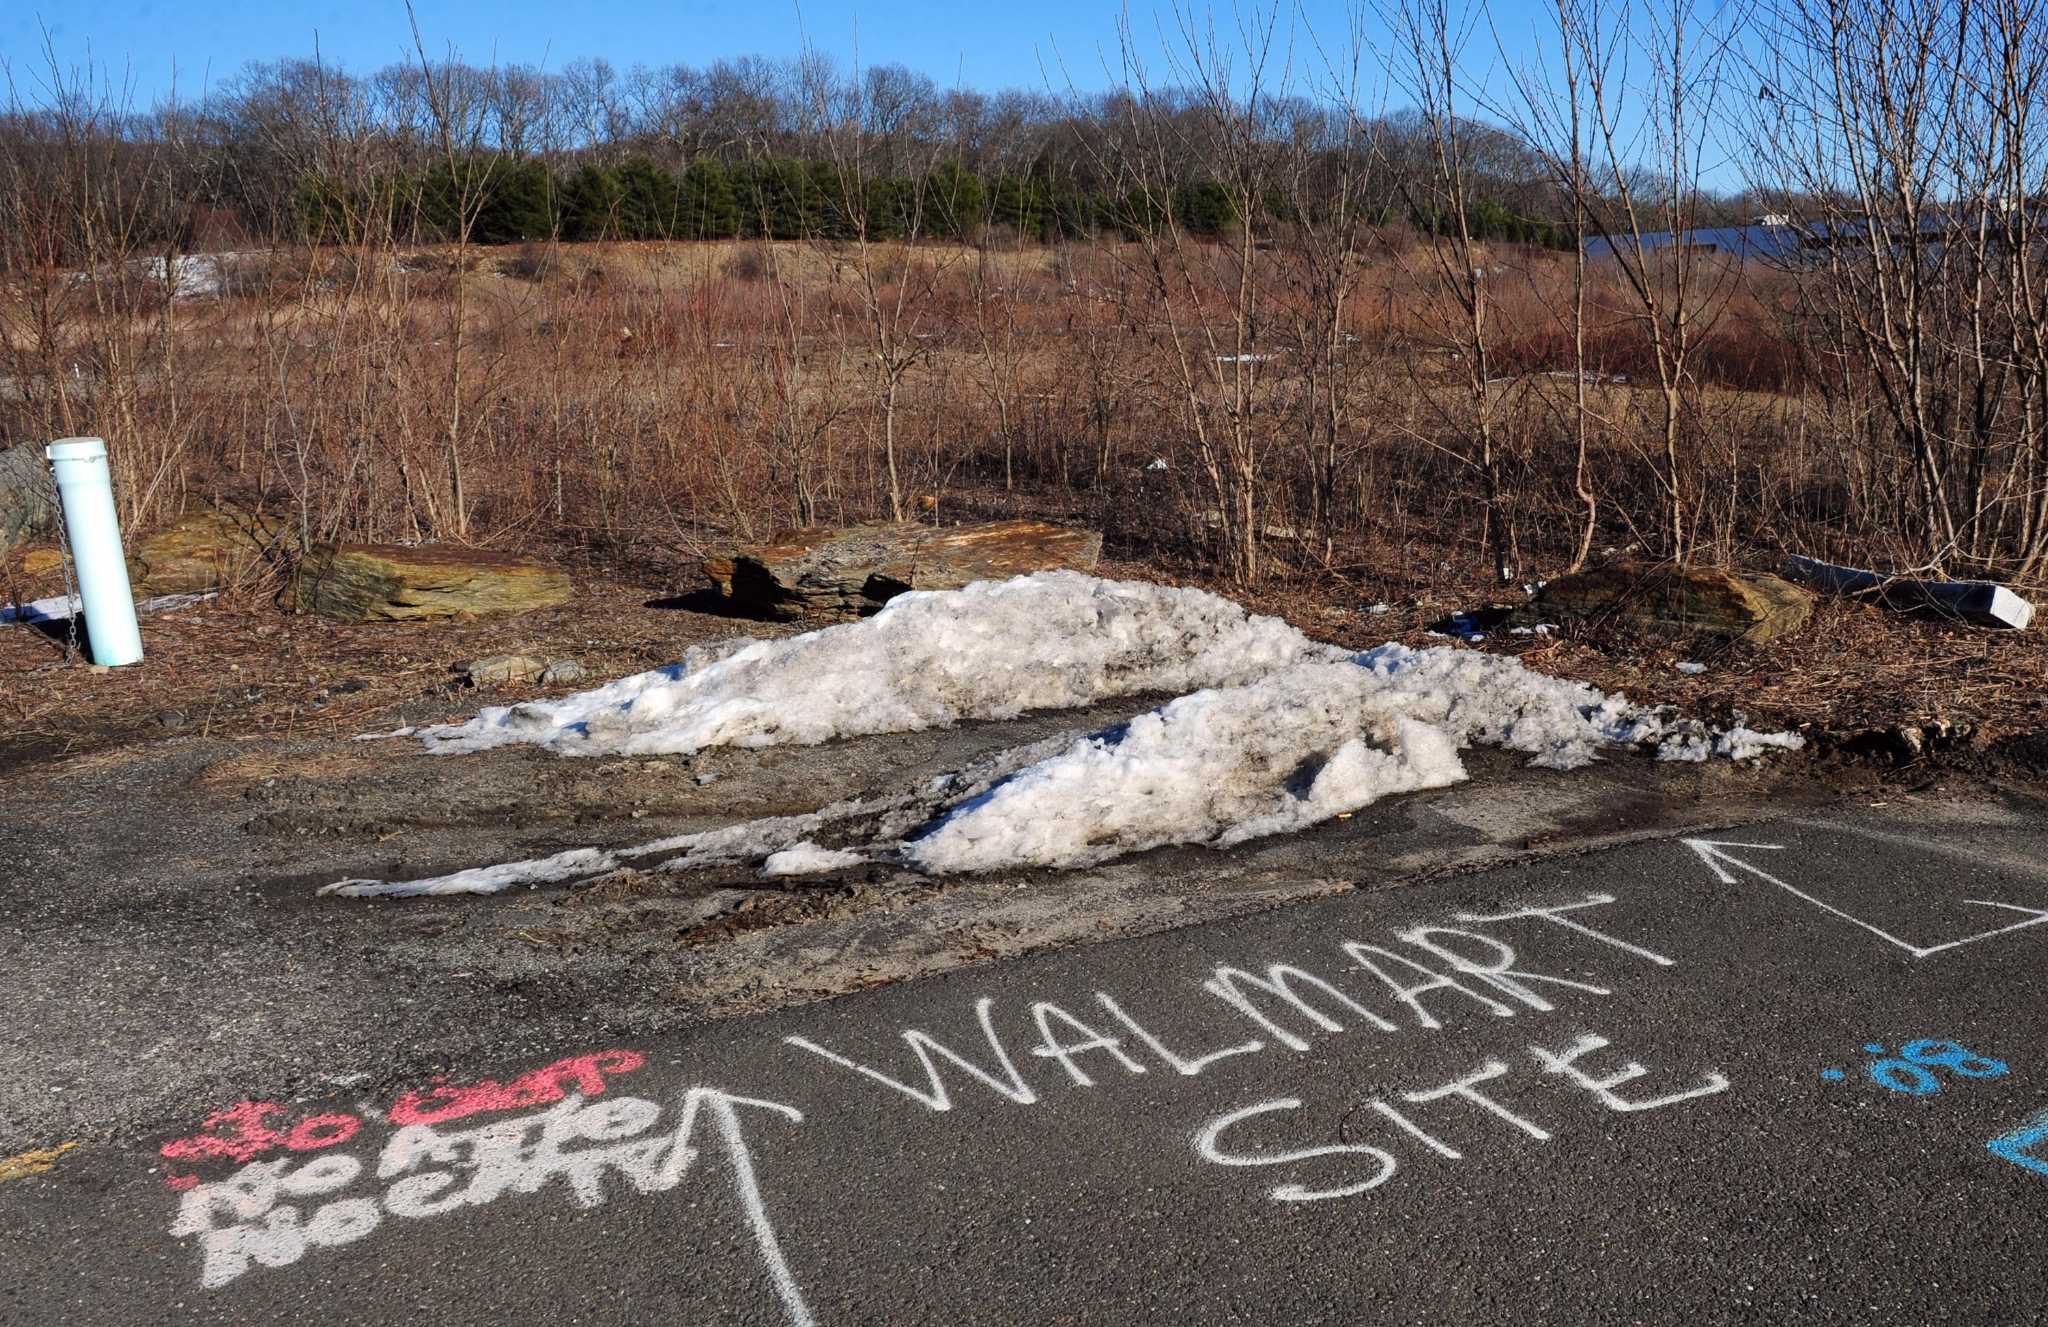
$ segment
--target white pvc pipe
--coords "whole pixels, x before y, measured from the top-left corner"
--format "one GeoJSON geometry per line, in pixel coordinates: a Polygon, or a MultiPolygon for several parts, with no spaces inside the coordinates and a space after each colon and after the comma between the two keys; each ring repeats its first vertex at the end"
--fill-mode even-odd
{"type": "Polygon", "coordinates": [[[46,446],[46,455],[54,470],[78,581],[92,657],[96,664],[116,666],[140,662],[143,652],[112,493],[105,441],[92,437],[61,439],[46,446]]]}

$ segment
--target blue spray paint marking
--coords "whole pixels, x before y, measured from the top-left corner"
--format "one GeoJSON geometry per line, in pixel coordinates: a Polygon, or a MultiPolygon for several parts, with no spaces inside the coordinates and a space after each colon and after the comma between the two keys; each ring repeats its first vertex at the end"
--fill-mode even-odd
{"type": "Polygon", "coordinates": [[[2032,1152],[2033,1148],[2048,1143],[2048,1109],[2036,1114],[2020,1127],[1990,1141],[1987,1146],[1992,1153],[2017,1165],[2040,1174],[2048,1175],[2048,1151],[2038,1155],[2032,1152]]]}
{"type": "MultiPolygon", "coordinates": [[[[1936,1094],[1943,1088],[1942,1078],[1933,1071],[1938,1068],[1963,1079],[1981,1080],[2002,1077],[2010,1071],[2005,1061],[1979,1055],[1956,1041],[1942,1039],[1920,1039],[1904,1043],[1897,1056],[1877,1059],[1865,1066],[1865,1074],[1874,1083],[1900,1095],[1923,1096],[1936,1094]]],[[[1888,1048],[1881,1043],[1866,1043],[1862,1050],[1874,1056],[1886,1056],[1888,1048]]],[[[1841,1081],[1846,1073],[1834,1067],[1821,1070],[1822,1080],[1841,1081]]]]}

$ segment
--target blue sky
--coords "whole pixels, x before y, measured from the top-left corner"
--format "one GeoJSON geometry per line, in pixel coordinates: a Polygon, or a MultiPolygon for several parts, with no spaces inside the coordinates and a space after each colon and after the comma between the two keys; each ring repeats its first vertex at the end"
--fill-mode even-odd
{"type": "MultiPolygon", "coordinates": [[[[905,64],[941,84],[978,90],[1097,91],[1122,83],[1118,57],[1120,7],[1112,0],[804,0],[800,9],[792,0],[665,0],[644,4],[574,0],[415,0],[428,54],[437,60],[451,49],[470,64],[525,64],[555,72],[582,57],[604,57],[623,73],[635,65],[704,64],[734,56],[794,57],[806,41],[841,64],[905,64]]],[[[88,64],[140,110],[172,94],[187,103],[235,76],[247,61],[314,55],[359,75],[415,58],[404,0],[313,0],[293,6],[247,0],[18,0],[0,12],[0,57],[20,101],[37,105],[48,82],[43,32],[71,77],[88,64]]],[[[1507,101],[1509,67],[1524,69],[1556,39],[1548,33],[1554,0],[1491,0],[1491,27],[1471,31],[1461,69],[1466,79],[1507,101]]],[[[1297,91],[1322,92],[1329,81],[1315,43],[1338,55],[1352,32],[1350,0],[1276,0],[1282,6],[1281,57],[1291,37],[1297,91]]],[[[1131,21],[1151,85],[1174,83],[1161,50],[1180,45],[1171,0],[1131,0],[1131,21]]],[[[1400,109],[1407,99],[1384,90],[1383,56],[1367,54],[1359,95],[1362,110],[1400,109]]],[[[1211,5],[1226,50],[1235,39],[1236,5],[1257,6],[1263,0],[1181,0],[1211,5]]],[[[1706,180],[1722,189],[1741,183],[1718,146],[1705,164],[1706,180]]],[[[1388,44],[1376,23],[1363,26],[1368,43],[1388,44]]],[[[1734,0],[1708,0],[1709,13],[1734,0]]],[[[1630,136],[1640,121],[1624,114],[1630,136]]]]}
{"type": "MultiPolygon", "coordinates": [[[[1104,62],[1116,60],[1118,7],[1100,0],[1040,0],[1036,3],[810,0],[801,7],[776,0],[693,0],[635,5],[574,0],[416,0],[429,54],[438,57],[451,45],[472,64],[521,63],[556,69],[581,56],[602,56],[623,70],[635,64],[702,63],[737,55],[792,56],[804,38],[843,63],[904,63],[948,87],[957,83],[978,90],[1064,88],[1068,77],[1083,91],[1110,85],[1104,62]]],[[[413,57],[403,0],[319,0],[293,5],[233,0],[17,0],[0,19],[0,50],[22,99],[33,102],[45,65],[42,33],[46,27],[60,62],[70,68],[92,62],[143,106],[172,92],[188,101],[231,76],[246,62],[314,53],[358,74],[413,57]]],[[[1301,13],[1324,41],[1342,43],[1349,26],[1343,0],[1305,0],[1301,13]]],[[[1526,44],[1535,0],[1500,0],[1495,12],[1512,45],[1526,44]]],[[[1133,4],[1133,23],[1156,57],[1161,11],[1133,4]]],[[[1483,36],[1475,45],[1491,57],[1493,40],[1483,36]]],[[[1230,22],[1228,4],[1219,8],[1219,23],[1230,22]]]]}

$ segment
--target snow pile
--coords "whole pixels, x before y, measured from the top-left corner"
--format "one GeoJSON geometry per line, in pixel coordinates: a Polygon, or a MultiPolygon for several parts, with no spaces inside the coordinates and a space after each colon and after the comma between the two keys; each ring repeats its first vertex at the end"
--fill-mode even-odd
{"type": "Polygon", "coordinates": [[[1719,732],[1695,721],[1676,725],[1661,740],[1657,753],[1658,760],[1700,763],[1715,757],[1736,761],[1759,760],[1773,750],[1798,750],[1805,745],[1803,736],[1790,732],[1764,733],[1752,729],[1741,723],[1729,730],[1719,732]]]}
{"type": "Polygon", "coordinates": [[[859,865],[865,860],[858,852],[825,849],[808,840],[772,854],[763,862],[760,873],[765,879],[819,873],[859,865]]]}
{"type": "Polygon", "coordinates": [[[1476,743],[1526,754],[1539,767],[1577,769],[1614,747],[1654,745],[1663,760],[1751,759],[1804,744],[1798,734],[1721,730],[1526,668],[1517,659],[1449,646],[1418,650],[1392,644],[1353,656],[1214,595],[1054,572],[952,592],[904,594],[873,618],[774,642],[743,640],[693,652],[681,663],[561,700],[485,710],[469,723],[425,730],[430,750],[456,753],[524,741],[566,754],[687,753],[714,746],[764,746],[933,727],[968,718],[1001,718],[1153,690],[1188,694],[1105,731],[1004,750],[898,796],[741,823],[622,849],[582,849],[412,882],[342,881],[327,890],[356,897],[459,893],[589,879],[629,863],[662,872],[748,864],[772,879],[886,861],[937,874],[1022,866],[1077,867],[1169,843],[1224,846],[1306,827],[1393,794],[1443,786],[1467,777],[1458,751],[1476,743]]]}
{"type": "Polygon", "coordinates": [[[227,287],[230,262],[238,255],[224,254],[184,254],[170,260],[160,256],[140,260],[139,268],[145,277],[164,285],[173,299],[185,299],[219,297],[227,287]]]}
{"type": "Polygon", "coordinates": [[[1248,685],[1187,695],[1107,733],[1092,735],[955,808],[902,851],[907,863],[934,872],[975,871],[1015,865],[1082,867],[1141,849],[1188,842],[1225,846],[1314,824],[1392,794],[1442,786],[1466,777],[1457,750],[1476,741],[1530,754],[1535,764],[1568,770],[1589,763],[1607,745],[1632,743],[1662,733],[1657,718],[1590,687],[1533,673],[1511,658],[1447,649],[1417,651],[1390,644],[1346,662],[1298,664],[1248,685]]]}
{"type": "Polygon", "coordinates": [[[421,734],[431,751],[450,754],[526,742],[565,754],[684,754],[719,746],[761,747],[939,727],[964,719],[1005,719],[1034,710],[1081,707],[1113,696],[1236,685],[1305,659],[1343,657],[1275,618],[1252,616],[1232,601],[1196,590],[1107,581],[1062,570],[943,592],[913,592],[896,597],[871,618],[776,641],[741,640],[689,653],[683,662],[556,701],[487,708],[467,723],[429,728],[421,734]]]}

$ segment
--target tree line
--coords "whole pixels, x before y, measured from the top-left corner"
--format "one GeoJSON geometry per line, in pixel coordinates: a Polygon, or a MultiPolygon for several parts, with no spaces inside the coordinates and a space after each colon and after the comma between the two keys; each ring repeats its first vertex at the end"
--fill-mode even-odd
{"type": "MultiPolygon", "coordinates": [[[[868,180],[854,201],[833,161],[785,157],[728,163],[706,155],[675,171],[641,155],[610,165],[590,161],[560,172],[541,160],[491,153],[455,165],[437,164],[421,172],[356,181],[311,176],[299,182],[292,223],[309,243],[360,242],[372,218],[416,242],[450,241],[466,230],[470,242],[492,245],[548,240],[849,240],[860,234],[877,242],[921,238],[971,242],[989,233],[1046,244],[1110,233],[1126,238],[1169,221],[1194,236],[1216,237],[1245,219],[1229,188],[1207,179],[1176,185],[1158,199],[1143,191],[1088,190],[1040,177],[982,176],[949,159],[919,177],[887,176],[868,180]]],[[[1470,221],[1476,237],[1554,247],[1569,247],[1572,238],[1560,222],[1520,214],[1489,198],[1475,204],[1470,221]]],[[[1419,231],[1436,234],[1448,221],[1431,207],[1387,204],[1375,209],[1376,225],[1404,221],[1419,231]]],[[[1263,219],[1284,223],[1299,219],[1298,200],[1276,192],[1257,201],[1263,219]]]]}
{"type": "MultiPolygon", "coordinates": [[[[1363,0],[1378,25],[1307,52],[1285,6],[1241,9],[1233,34],[1192,23],[1151,69],[1126,45],[1113,90],[1059,95],[946,90],[896,65],[848,71],[813,57],[617,71],[589,60],[553,73],[428,58],[358,77],[311,60],[256,65],[200,101],[134,110],[104,77],[52,69],[32,105],[19,89],[0,128],[0,374],[20,386],[22,433],[76,433],[107,411],[115,431],[178,344],[169,283],[131,280],[201,248],[359,240],[362,258],[423,239],[467,244],[536,238],[769,236],[837,242],[830,300],[771,252],[760,290],[773,324],[758,346],[767,420],[771,481],[804,520],[835,490],[899,517],[910,485],[943,479],[957,460],[911,450],[959,433],[919,415],[936,374],[934,324],[966,318],[1005,480],[1043,393],[1023,391],[1016,296],[986,250],[898,252],[902,238],[1074,237],[1100,280],[1054,282],[1060,335],[1094,337],[1105,313],[1147,358],[1122,370],[1159,391],[1143,410],[1145,442],[1200,482],[1186,503],[1190,531],[1232,580],[1258,578],[1275,529],[1360,530],[1378,508],[1362,478],[1410,442],[1455,461],[1459,508],[1477,513],[1473,542],[1503,581],[1524,562],[1532,513],[1568,493],[1571,565],[1610,540],[1681,560],[1747,539],[1766,469],[1787,513],[1839,513],[1842,553],[1874,546],[1893,564],[2048,576],[2048,134],[2040,133],[2048,30],[2037,5],[1940,0],[1559,0],[1532,13],[1538,54],[1509,60],[1485,0],[1363,0]],[[1700,231],[1764,214],[1829,237],[1763,288],[1700,231]],[[1720,356],[1776,346],[1767,388],[1795,401],[1791,442],[1727,425],[1720,356]],[[1504,384],[1539,377],[1567,397],[1540,419],[1504,384]],[[1558,243],[1570,261],[1497,254],[1490,239],[1558,243]],[[1540,504],[1531,475],[1565,476],[1540,504]],[[823,379],[855,374],[838,400],[823,379]]],[[[441,446],[399,464],[405,528],[469,534],[471,458],[496,422],[491,359],[469,337],[471,282],[452,281],[425,349],[435,380],[392,428],[441,446]]],[[[1067,425],[1108,457],[1115,411],[1099,403],[1067,425]]],[[[405,342],[380,306],[364,351],[379,366],[405,342]]],[[[1080,359],[1099,369],[1122,343],[1093,339],[1080,359]]],[[[371,298],[306,283],[307,300],[371,298]]]]}
{"type": "MultiPolygon", "coordinates": [[[[19,92],[0,118],[0,157],[18,182],[60,184],[82,146],[96,154],[100,179],[113,181],[131,238],[151,246],[344,240],[381,227],[400,240],[720,239],[964,238],[987,231],[1033,243],[1122,234],[1166,223],[1210,237],[1245,223],[1243,201],[1213,167],[1224,148],[1200,88],[1131,88],[1086,96],[948,91],[897,65],[846,74],[819,61],[746,58],[699,69],[679,65],[620,74],[602,61],[580,61],[555,74],[519,66],[483,68],[455,61],[399,65],[362,77],[305,59],[254,64],[198,102],[132,109],[107,84],[52,73],[53,93],[34,105],[19,92]],[[1127,178],[1111,139],[1152,138],[1164,184],[1127,178]]],[[[1374,158],[1379,189],[1370,218],[1436,234],[1448,221],[1422,186],[1433,177],[1434,127],[1412,109],[1361,121],[1354,109],[1305,96],[1267,99],[1255,128],[1268,154],[1302,163],[1252,200],[1264,222],[1291,223],[1357,203],[1316,185],[1355,176],[1360,154],[1374,158]]],[[[1539,156],[1507,128],[1470,116],[1462,125],[1475,235],[1560,248],[1572,244],[1568,204],[1539,156]]],[[[48,259],[76,261],[76,238],[53,232],[27,248],[48,259]]],[[[21,246],[0,246],[10,267],[28,257],[21,246]]]]}

